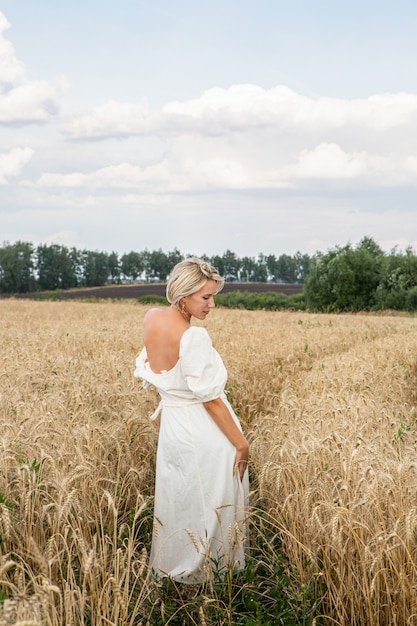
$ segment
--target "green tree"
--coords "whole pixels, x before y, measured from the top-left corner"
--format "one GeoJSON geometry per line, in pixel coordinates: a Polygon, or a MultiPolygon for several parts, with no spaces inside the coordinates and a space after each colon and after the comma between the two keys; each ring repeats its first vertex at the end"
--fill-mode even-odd
{"type": "MultiPolygon", "coordinates": [[[[176,264],[177,264],[184,259],[184,257],[180,251],[176,248],[175,248],[170,252],[168,254],[168,260],[169,272],[167,273],[171,273],[172,270],[176,264]]],[[[200,258],[204,258],[204,254],[203,256],[200,258]]],[[[208,259],[203,259],[206,260],[208,259]]]]}
{"type": "Polygon", "coordinates": [[[130,280],[135,281],[141,276],[145,269],[145,265],[143,253],[132,251],[125,254],[121,257],[121,269],[122,273],[126,279],[130,280]]]}
{"type": "Polygon", "coordinates": [[[269,280],[272,282],[276,282],[277,278],[277,258],[274,254],[270,254],[265,257],[266,264],[268,275],[269,280]]]}
{"type": "Polygon", "coordinates": [[[0,291],[4,293],[26,293],[36,290],[36,280],[34,272],[34,248],[32,244],[19,241],[14,244],[4,243],[0,250],[0,291]]]}
{"type": "Polygon", "coordinates": [[[382,309],[395,309],[400,310],[409,309],[413,297],[408,294],[412,290],[417,286],[417,258],[410,247],[403,252],[399,252],[394,248],[389,255],[385,256],[382,266],[380,281],[377,290],[375,308],[382,309]]]}
{"type": "Polygon", "coordinates": [[[121,281],[121,267],[118,254],[114,251],[108,255],[108,262],[109,278],[111,283],[115,284],[119,284],[121,281]]]}
{"type": "Polygon", "coordinates": [[[36,250],[36,267],[38,278],[38,284],[40,289],[45,290],[66,289],[77,286],[77,278],[74,269],[72,255],[66,247],[54,244],[50,245],[39,245],[36,250]]]}
{"type": "Polygon", "coordinates": [[[211,265],[215,267],[221,276],[224,277],[225,275],[225,267],[224,258],[218,255],[215,255],[211,257],[209,261],[211,265]]]}
{"type": "Polygon", "coordinates": [[[334,311],[351,311],[368,310],[374,306],[376,298],[376,291],[380,280],[383,254],[380,248],[370,238],[364,238],[355,249],[349,244],[343,247],[338,247],[325,253],[317,253],[312,260],[310,270],[305,286],[304,291],[307,307],[311,310],[334,311]]]}
{"type": "Polygon", "coordinates": [[[170,264],[169,259],[167,254],[162,251],[162,249],[158,249],[149,253],[147,257],[147,268],[148,280],[154,281],[157,280],[165,282],[170,271],[170,264]]]}
{"type": "Polygon", "coordinates": [[[36,266],[38,278],[38,285],[41,290],[53,290],[59,288],[59,266],[56,253],[58,246],[46,245],[39,245],[36,250],[36,266]]]}
{"type": "Polygon", "coordinates": [[[306,254],[303,254],[299,251],[295,253],[294,259],[296,271],[296,282],[301,283],[305,283],[309,273],[311,260],[310,256],[306,254]]]}
{"type": "Polygon", "coordinates": [[[84,284],[84,253],[73,246],[68,252],[68,254],[71,266],[71,271],[74,278],[74,286],[79,286],[84,284]]]}
{"type": "Polygon", "coordinates": [[[410,288],[407,293],[406,301],[405,305],[408,312],[413,312],[417,311],[417,286],[410,288]]]}
{"type": "Polygon", "coordinates": [[[222,259],[223,263],[223,269],[224,273],[223,276],[226,281],[234,281],[238,279],[239,275],[240,265],[241,265],[240,260],[235,253],[228,249],[223,255],[222,259]]]}
{"type": "Polygon", "coordinates": [[[88,287],[99,286],[105,285],[108,281],[108,275],[109,277],[108,269],[109,265],[108,260],[108,255],[104,252],[84,250],[82,254],[83,264],[83,284],[88,287]]]}
{"type": "Polygon", "coordinates": [[[241,260],[239,277],[241,281],[246,282],[251,282],[255,280],[257,263],[254,257],[244,256],[241,260]]]}
{"type": "Polygon", "coordinates": [[[297,265],[295,259],[289,255],[283,254],[278,257],[276,264],[276,279],[281,282],[288,283],[295,283],[297,280],[297,265]]]}
{"type": "Polygon", "coordinates": [[[257,282],[267,282],[268,278],[268,271],[267,267],[266,258],[262,253],[259,253],[255,268],[255,273],[253,279],[257,282]]]}

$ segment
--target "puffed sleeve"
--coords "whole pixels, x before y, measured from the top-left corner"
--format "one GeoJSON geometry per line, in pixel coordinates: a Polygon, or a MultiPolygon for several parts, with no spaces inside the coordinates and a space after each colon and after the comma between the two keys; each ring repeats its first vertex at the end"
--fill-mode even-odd
{"type": "Polygon", "coordinates": [[[142,384],[145,389],[150,388],[154,385],[148,380],[149,376],[149,369],[147,366],[147,355],[146,348],[143,348],[139,355],[136,359],[135,364],[134,377],[138,379],[142,379],[142,384]]]}
{"type": "Polygon", "coordinates": [[[213,347],[210,337],[205,329],[200,327],[191,327],[184,335],[181,343],[180,360],[182,372],[187,385],[194,397],[202,402],[207,402],[222,396],[227,379],[227,373],[222,360],[219,355],[213,347]]]}

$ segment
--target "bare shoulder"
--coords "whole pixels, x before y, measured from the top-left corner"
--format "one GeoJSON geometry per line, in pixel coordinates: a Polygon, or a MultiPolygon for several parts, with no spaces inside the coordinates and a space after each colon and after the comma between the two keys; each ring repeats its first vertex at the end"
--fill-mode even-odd
{"type": "Polygon", "coordinates": [[[146,324],[156,319],[163,313],[163,309],[157,308],[150,308],[146,313],[144,317],[144,323],[146,324]]]}
{"type": "Polygon", "coordinates": [[[180,330],[184,331],[187,327],[186,323],[176,310],[169,308],[164,309],[152,308],[146,314],[144,318],[144,326],[145,332],[153,332],[170,334],[172,331],[175,335],[180,330]]]}
{"type": "Polygon", "coordinates": [[[163,309],[159,308],[152,308],[148,310],[144,317],[144,324],[147,325],[153,324],[151,325],[162,323],[160,324],[165,324],[172,316],[175,320],[175,316],[172,315],[172,310],[168,308],[163,309]]]}

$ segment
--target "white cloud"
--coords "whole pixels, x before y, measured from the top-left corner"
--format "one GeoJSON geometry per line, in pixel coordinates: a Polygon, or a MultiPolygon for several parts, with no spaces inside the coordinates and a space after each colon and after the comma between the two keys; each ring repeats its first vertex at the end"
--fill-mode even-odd
{"type": "Polygon", "coordinates": [[[21,124],[33,122],[44,122],[59,111],[58,101],[67,88],[67,81],[62,78],[53,83],[42,80],[29,80],[26,75],[24,64],[18,59],[10,42],[5,38],[4,34],[10,26],[4,14],[0,12],[0,123],[7,124],[21,124]]]}
{"type": "Polygon", "coordinates": [[[139,190],[141,194],[149,194],[155,191],[161,194],[199,192],[221,189],[226,190],[274,188],[286,187],[288,183],[275,180],[272,184],[265,174],[251,171],[236,158],[232,159],[218,157],[214,158],[196,159],[191,153],[180,159],[178,154],[169,158],[162,159],[159,163],[143,168],[127,163],[105,167],[88,173],[77,172],[68,174],[52,173],[44,173],[35,184],[37,187],[48,188],[121,189],[132,189],[139,190]]]}
{"type": "Polygon", "coordinates": [[[180,172],[175,172],[173,166],[167,161],[163,160],[159,163],[144,168],[128,163],[115,164],[86,173],[77,172],[68,174],[52,173],[46,173],[41,176],[36,183],[36,187],[55,188],[80,188],[99,189],[103,188],[126,189],[135,189],[139,187],[164,185],[164,190],[181,191],[188,189],[184,175],[180,172]]]}
{"type": "Polygon", "coordinates": [[[25,69],[23,64],[16,56],[12,45],[4,36],[5,31],[9,29],[10,25],[3,13],[0,12],[0,85],[10,85],[25,78],[25,69]]]}
{"type": "Polygon", "coordinates": [[[280,85],[270,89],[264,89],[255,85],[234,85],[227,89],[214,88],[204,92],[200,98],[184,102],[172,102],[163,107],[166,113],[188,116],[201,119],[216,115],[220,118],[229,114],[246,116],[245,125],[250,120],[257,124],[262,123],[273,124],[278,120],[289,122],[295,125],[307,125],[318,123],[328,126],[339,126],[343,124],[370,124],[375,128],[396,126],[408,120],[411,115],[415,115],[417,110],[417,96],[409,94],[385,94],[375,95],[363,100],[358,99],[348,100],[321,97],[313,98],[298,94],[288,87],[280,85]]]}
{"type": "Polygon", "coordinates": [[[139,165],[128,160],[85,172],[61,173],[44,173],[35,184],[40,187],[136,189],[139,194],[188,193],[215,190],[265,190],[302,189],[316,181],[321,182],[323,191],[327,185],[342,190],[359,186],[382,187],[416,184],[417,166],[414,137],[417,130],[417,94],[379,94],[362,99],[313,98],[298,94],[284,85],[270,89],[244,84],[225,89],[217,87],[206,91],[198,98],[181,102],[170,102],[158,110],[152,110],[145,100],[133,103],[111,101],[65,123],[63,130],[69,138],[81,140],[153,135],[159,139],[159,154],[153,154],[151,164],[139,165]]]}
{"type": "Polygon", "coordinates": [[[198,98],[182,102],[174,101],[166,104],[160,111],[152,112],[145,101],[133,103],[110,101],[86,114],[75,116],[64,124],[62,130],[68,137],[76,139],[104,138],[112,136],[146,135],[151,133],[180,134],[194,132],[210,135],[225,135],[231,132],[247,132],[252,129],[271,129],[275,132],[299,132],[308,133],[347,128],[356,130],[364,129],[368,132],[382,132],[409,126],[417,127],[417,95],[404,93],[392,94],[378,94],[365,99],[312,98],[301,95],[282,85],[269,89],[264,89],[255,85],[234,85],[226,89],[217,87],[207,90],[198,98]]]}
{"type": "Polygon", "coordinates": [[[128,103],[118,102],[113,100],[95,108],[90,113],[76,116],[62,124],[62,132],[69,137],[73,139],[81,138],[85,139],[96,138],[102,138],[114,136],[126,136],[140,134],[146,134],[148,130],[149,107],[144,99],[136,103],[128,103]]]}
{"type": "Polygon", "coordinates": [[[297,157],[295,164],[291,164],[277,173],[278,177],[285,179],[307,179],[334,180],[360,179],[364,178],[371,179],[378,179],[381,185],[392,183],[397,180],[397,168],[399,164],[389,158],[370,155],[365,152],[349,153],[344,151],[336,144],[322,143],[312,150],[302,150],[297,157]]]}
{"type": "Polygon", "coordinates": [[[364,99],[311,98],[297,93],[287,87],[281,85],[267,90],[255,85],[234,85],[227,89],[214,88],[204,92],[200,98],[183,102],[171,102],[162,109],[165,114],[173,116],[182,116],[214,123],[226,129],[244,129],[263,126],[287,128],[320,129],[339,128],[345,126],[358,126],[378,131],[394,128],[417,121],[417,95],[404,93],[392,94],[377,94],[364,99]]]}
{"type": "Polygon", "coordinates": [[[140,195],[180,193],[226,190],[258,190],[301,189],[311,181],[317,181],[321,184],[320,194],[328,184],[337,184],[340,190],[356,187],[391,187],[417,184],[417,155],[411,155],[398,159],[388,155],[376,155],[365,152],[346,152],[337,144],[324,142],[311,149],[302,150],[294,156],[286,155],[288,165],[275,169],[273,160],[257,163],[255,151],[252,162],[239,153],[239,149],[231,150],[224,146],[224,157],[215,150],[210,155],[210,147],[205,151],[189,142],[173,146],[171,153],[162,157],[160,161],[146,167],[125,163],[112,165],[88,172],[58,173],[43,173],[34,185],[40,188],[66,188],[96,190],[104,189],[123,190],[134,190],[140,195]]]}
{"type": "Polygon", "coordinates": [[[31,159],[34,153],[34,151],[30,148],[27,147],[23,148],[16,148],[7,153],[0,154],[0,185],[4,185],[8,184],[10,178],[18,176],[23,168],[31,159]]]}
{"type": "Polygon", "coordinates": [[[62,79],[53,84],[46,81],[29,81],[11,88],[0,95],[0,123],[18,123],[45,122],[52,116],[57,114],[59,110],[58,99],[66,88],[66,80],[62,79]]]}

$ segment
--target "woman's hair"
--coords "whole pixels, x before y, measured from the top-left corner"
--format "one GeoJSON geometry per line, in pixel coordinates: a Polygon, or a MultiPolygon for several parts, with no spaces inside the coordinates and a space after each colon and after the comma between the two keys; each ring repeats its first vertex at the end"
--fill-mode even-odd
{"type": "Polygon", "coordinates": [[[166,290],[166,298],[170,303],[178,308],[181,299],[198,291],[206,284],[208,280],[214,280],[216,284],[216,294],[223,288],[224,280],[219,274],[216,268],[215,268],[208,263],[198,258],[189,258],[178,263],[173,269],[169,277],[166,290]]]}

